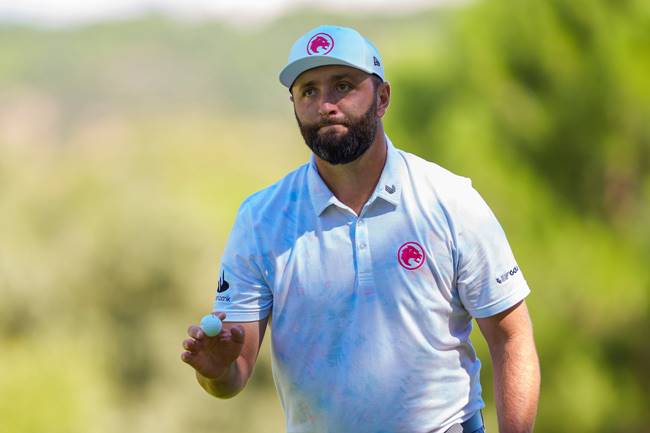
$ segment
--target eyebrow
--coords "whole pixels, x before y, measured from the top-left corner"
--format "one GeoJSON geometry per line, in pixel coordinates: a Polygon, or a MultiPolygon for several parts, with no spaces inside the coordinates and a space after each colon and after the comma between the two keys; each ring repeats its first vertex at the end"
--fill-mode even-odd
{"type": "MultiPolygon", "coordinates": [[[[352,81],[357,82],[361,80],[355,79],[353,75],[349,73],[341,73],[343,74],[338,74],[330,76],[330,81],[337,81],[346,78],[351,80],[352,81]]],[[[300,88],[300,89],[314,85],[318,81],[314,80],[311,80],[303,84],[298,84],[298,88],[300,88]]]]}

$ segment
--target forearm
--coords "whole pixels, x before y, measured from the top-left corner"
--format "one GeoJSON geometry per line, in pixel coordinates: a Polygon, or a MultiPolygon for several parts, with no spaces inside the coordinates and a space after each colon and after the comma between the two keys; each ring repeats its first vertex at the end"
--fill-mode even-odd
{"type": "Polygon", "coordinates": [[[204,390],[215,397],[223,399],[231,398],[238,394],[245,386],[248,380],[249,374],[245,367],[246,363],[241,356],[229,366],[222,376],[213,379],[205,377],[197,371],[196,374],[197,380],[204,390]]]}
{"type": "Polygon", "coordinates": [[[494,390],[500,433],[528,433],[532,432],[538,404],[540,384],[540,375],[539,362],[531,334],[521,336],[514,336],[503,342],[503,347],[496,350],[491,350],[493,364],[494,384],[494,390]]]}

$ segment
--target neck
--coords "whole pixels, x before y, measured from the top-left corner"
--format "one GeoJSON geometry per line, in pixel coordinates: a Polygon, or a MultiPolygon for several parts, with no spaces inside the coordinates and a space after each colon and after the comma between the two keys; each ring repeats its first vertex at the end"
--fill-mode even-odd
{"type": "Polygon", "coordinates": [[[387,155],[387,145],[382,124],[379,123],[374,141],[363,155],[353,162],[346,164],[333,165],[316,156],[315,159],[319,174],[325,183],[337,198],[359,215],[363,207],[371,196],[378,182],[384,167],[387,155]]]}

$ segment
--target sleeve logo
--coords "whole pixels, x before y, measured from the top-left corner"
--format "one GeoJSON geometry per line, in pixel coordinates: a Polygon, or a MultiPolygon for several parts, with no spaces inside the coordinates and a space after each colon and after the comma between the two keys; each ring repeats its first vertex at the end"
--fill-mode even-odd
{"type": "Polygon", "coordinates": [[[514,276],[519,270],[518,266],[515,266],[514,268],[504,273],[497,278],[496,279],[497,283],[501,284],[505,282],[509,279],[510,276],[514,276]]]}
{"type": "Polygon", "coordinates": [[[224,292],[230,288],[229,284],[225,279],[225,273],[226,272],[222,271],[222,274],[219,280],[218,285],[217,292],[220,293],[224,292]]]}

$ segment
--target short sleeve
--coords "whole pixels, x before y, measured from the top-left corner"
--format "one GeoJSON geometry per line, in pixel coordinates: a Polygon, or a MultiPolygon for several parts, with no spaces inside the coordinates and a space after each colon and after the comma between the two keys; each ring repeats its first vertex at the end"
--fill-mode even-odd
{"type": "Polygon", "coordinates": [[[245,322],[261,320],[270,313],[272,306],[272,293],[265,280],[262,263],[262,257],[259,253],[255,235],[246,201],[239,209],[233,228],[229,236],[222,259],[214,306],[214,310],[226,313],[226,321],[238,321],[245,322]]]}
{"type": "Polygon", "coordinates": [[[458,248],[457,286],[460,298],[467,311],[475,318],[483,318],[495,315],[515,305],[529,294],[530,290],[516,261],[503,229],[487,204],[468,180],[457,196],[458,208],[456,225],[458,248]]]}

